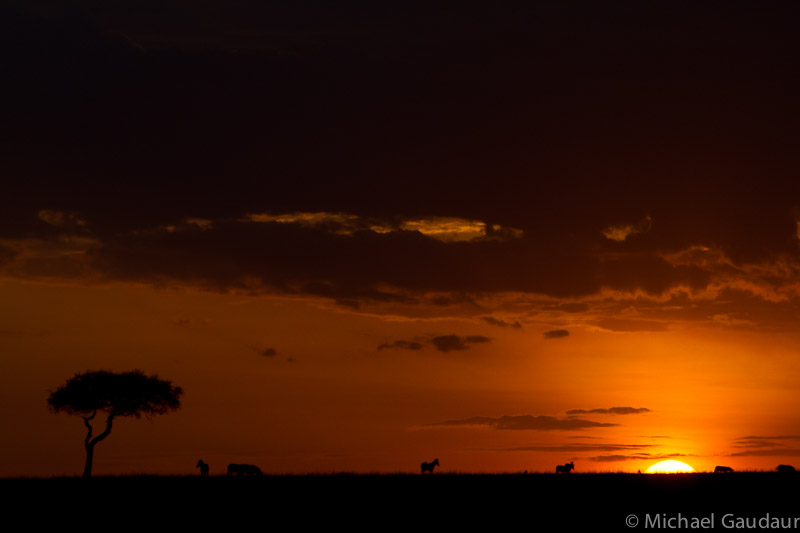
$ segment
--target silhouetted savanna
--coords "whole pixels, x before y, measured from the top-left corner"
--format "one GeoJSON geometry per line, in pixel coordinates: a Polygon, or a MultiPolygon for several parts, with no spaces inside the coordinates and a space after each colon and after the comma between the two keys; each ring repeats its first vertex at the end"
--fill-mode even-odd
{"type": "Polygon", "coordinates": [[[37,524],[55,527],[84,506],[89,488],[92,499],[92,519],[120,520],[149,529],[166,518],[180,519],[182,525],[204,529],[263,525],[264,516],[277,521],[292,520],[320,527],[332,524],[374,526],[375,516],[392,517],[393,524],[413,530],[421,520],[435,525],[496,527],[503,522],[511,527],[518,514],[508,518],[497,509],[526,509],[534,502],[541,515],[536,524],[555,532],[566,515],[574,528],[617,530],[628,514],[681,512],[685,516],[717,512],[717,524],[723,513],[796,515],[796,481],[793,476],[769,472],[738,472],[734,475],[706,474],[590,474],[559,475],[530,473],[488,474],[460,474],[438,473],[434,476],[411,474],[268,475],[246,479],[247,483],[238,483],[224,476],[141,476],[95,477],[87,487],[80,478],[22,479],[0,479],[5,505],[15,513],[36,517],[37,524]],[[146,494],[146,502],[131,512],[131,501],[141,501],[146,494]],[[348,512],[354,508],[371,509],[370,513],[348,512]],[[42,502],[48,502],[47,512],[42,512],[42,502]],[[436,502],[436,505],[423,505],[419,502],[436,502]]]}
{"type": "Polygon", "coordinates": [[[230,476],[236,475],[241,476],[262,476],[263,474],[262,470],[258,466],[247,464],[229,464],[227,468],[227,475],[230,476]]]}

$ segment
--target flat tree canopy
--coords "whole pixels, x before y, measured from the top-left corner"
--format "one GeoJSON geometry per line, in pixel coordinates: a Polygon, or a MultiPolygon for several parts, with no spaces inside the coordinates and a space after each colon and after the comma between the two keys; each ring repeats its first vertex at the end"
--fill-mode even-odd
{"type": "Polygon", "coordinates": [[[180,407],[181,388],[155,376],[147,376],[140,370],[118,373],[102,370],[76,374],[63,385],[52,393],[47,400],[49,408],[55,413],[62,412],[82,416],[87,432],[84,442],[86,453],[86,462],[84,470],[84,477],[90,477],[93,463],[93,453],[95,445],[110,434],[114,419],[118,417],[162,414],[180,407]],[[107,415],[103,432],[94,437],[92,422],[98,412],[103,412],[107,415]]]}
{"type": "Polygon", "coordinates": [[[64,412],[69,414],[88,415],[102,411],[114,416],[134,416],[138,418],[142,415],[163,414],[170,410],[179,408],[182,389],[173,385],[168,381],[161,380],[156,376],[147,376],[140,370],[118,373],[101,370],[77,374],[49,396],[48,405],[55,413],[64,412]]]}

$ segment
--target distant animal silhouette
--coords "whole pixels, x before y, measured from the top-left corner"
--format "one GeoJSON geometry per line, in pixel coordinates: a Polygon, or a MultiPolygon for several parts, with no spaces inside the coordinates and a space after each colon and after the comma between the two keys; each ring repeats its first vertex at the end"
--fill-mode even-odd
{"type": "Polygon", "coordinates": [[[733,473],[734,471],[731,467],[725,466],[716,466],[714,472],[717,473],[733,473]]]}
{"type": "Polygon", "coordinates": [[[574,468],[574,462],[570,462],[563,465],[557,465],[556,470],[556,474],[561,473],[569,474],[574,468]]]}
{"type": "Polygon", "coordinates": [[[200,476],[203,477],[208,477],[209,473],[209,466],[210,465],[206,464],[202,459],[197,461],[196,467],[201,469],[200,470],[200,476]]]}
{"type": "Polygon", "coordinates": [[[230,476],[234,475],[243,476],[262,476],[263,474],[261,470],[258,466],[246,464],[229,464],[227,468],[227,475],[230,476]]]}
{"type": "Polygon", "coordinates": [[[793,466],[789,465],[785,465],[781,464],[776,467],[776,470],[779,472],[789,473],[790,472],[796,472],[796,470],[793,466]]]}
{"type": "Polygon", "coordinates": [[[433,461],[433,462],[429,463],[425,462],[421,463],[421,473],[424,475],[426,471],[432,474],[434,470],[435,466],[439,466],[439,462],[438,458],[433,461]]]}

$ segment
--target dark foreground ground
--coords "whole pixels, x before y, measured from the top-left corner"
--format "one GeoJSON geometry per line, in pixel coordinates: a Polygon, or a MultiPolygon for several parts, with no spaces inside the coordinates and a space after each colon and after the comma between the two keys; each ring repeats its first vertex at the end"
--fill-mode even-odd
{"type": "MultiPolygon", "coordinates": [[[[153,529],[157,531],[192,528],[218,530],[313,530],[344,526],[349,531],[386,531],[463,527],[521,531],[623,531],[651,529],[701,529],[703,524],[717,530],[737,529],[737,519],[760,520],[775,530],[773,518],[800,519],[800,474],[738,473],[657,475],[617,474],[447,475],[363,475],[267,476],[256,478],[134,476],[105,478],[5,479],[0,480],[2,507],[8,514],[27,516],[27,526],[78,527],[114,531],[153,529]]],[[[754,530],[766,530],[756,522],[754,530]]]]}

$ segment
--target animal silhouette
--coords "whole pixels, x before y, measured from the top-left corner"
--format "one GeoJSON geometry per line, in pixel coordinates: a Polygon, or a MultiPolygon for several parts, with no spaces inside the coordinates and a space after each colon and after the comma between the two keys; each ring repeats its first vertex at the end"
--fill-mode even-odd
{"type": "Polygon", "coordinates": [[[203,477],[208,477],[209,473],[209,465],[205,463],[201,458],[196,464],[196,468],[200,468],[200,476],[203,477]]]}
{"type": "Polygon", "coordinates": [[[779,472],[789,473],[792,472],[796,472],[796,470],[793,466],[789,465],[785,465],[781,464],[776,467],[776,470],[779,472]]]}
{"type": "Polygon", "coordinates": [[[717,473],[733,473],[734,471],[731,467],[725,466],[716,466],[714,472],[717,473]]]}
{"type": "Polygon", "coordinates": [[[563,465],[557,465],[556,470],[556,474],[560,473],[569,474],[574,468],[574,462],[570,462],[563,465]]]}
{"type": "Polygon", "coordinates": [[[425,462],[421,463],[421,473],[424,475],[426,471],[432,474],[434,470],[435,466],[439,466],[439,462],[438,458],[433,461],[433,462],[429,463],[425,462]]]}
{"type": "Polygon", "coordinates": [[[246,464],[229,464],[227,468],[227,475],[230,476],[234,475],[243,476],[262,476],[263,474],[261,470],[258,466],[246,464]]]}

